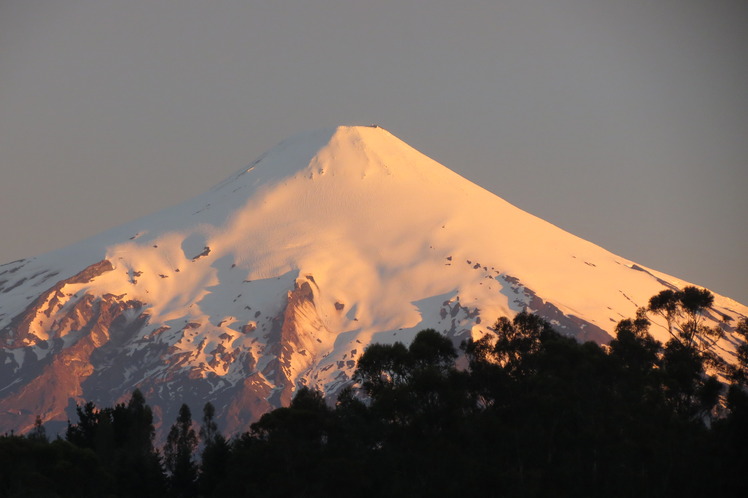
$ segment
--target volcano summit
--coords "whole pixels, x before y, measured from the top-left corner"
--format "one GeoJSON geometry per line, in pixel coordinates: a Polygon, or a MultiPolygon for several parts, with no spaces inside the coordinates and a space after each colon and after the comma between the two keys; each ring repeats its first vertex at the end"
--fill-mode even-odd
{"type": "MultiPolygon", "coordinates": [[[[369,343],[409,342],[421,328],[435,328],[456,342],[486,334],[496,318],[526,309],[545,317],[561,332],[579,339],[607,343],[618,321],[631,316],[655,294],[666,288],[683,288],[688,283],[626,260],[525,212],[440,165],[379,127],[342,127],[300,135],[284,142],[211,190],[180,205],[127,224],[58,251],[0,266],[0,431],[27,431],[39,414],[43,421],[64,423],[84,399],[105,407],[127,398],[138,387],[154,409],[157,422],[170,424],[182,402],[197,407],[211,400],[227,433],[241,431],[265,412],[288,402],[297,386],[308,385],[333,394],[349,382],[358,357],[369,343]]],[[[748,314],[748,307],[717,294],[706,320],[728,332],[716,346],[729,361],[739,343],[730,326],[748,314]]],[[[651,329],[660,341],[668,336],[662,323],[651,329]]]]}

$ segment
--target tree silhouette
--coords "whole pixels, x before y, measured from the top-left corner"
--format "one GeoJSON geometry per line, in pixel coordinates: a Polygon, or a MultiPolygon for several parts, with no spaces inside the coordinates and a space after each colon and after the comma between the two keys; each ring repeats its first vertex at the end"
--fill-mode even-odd
{"type": "Polygon", "coordinates": [[[203,448],[201,455],[200,473],[198,481],[198,486],[201,493],[206,496],[210,496],[218,486],[227,476],[227,469],[230,453],[230,447],[226,439],[219,431],[215,419],[215,407],[209,402],[204,405],[203,412],[203,421],[199,433],[203,448]]]}
{"type": "Polygon", "coordinates": [[[69,420],[66,435],[67,441],[79,447],[93,450],[99,460],[116,479],[118,489],[124,495],[132,496],[161,494],[164,490],[161,457],[152,445],[155,434],[152,412],[140,390],[135,390],[127,404],[118,403],[115,407],[98,410],[92,401],[75,407],[79,421],[73,425],[69,420]]]}
{"type": "Polygon", "coordinates": [[[665,318],[670,335],[687,347],[692,347],[699,341],[702,351],[707,351],[711,346],[706,338],[713,338],[712,343],[722,336],[721,328],[711,329],[701,326],[702,316],[705,311],[713,305],[714,295],[706,289],[700,289],[694,286],[687,286],[677,292],[669,289],[660,292],[649,300],[648,310],[665,318]],[[680,322],[676,321],[681,317],[685,319],[680,322]]]}
{"type": "Polygon", "coordinates": [[[37,415],[34,425],[33,429],[28,433],[27,438],[34,441],[44,442],[48,442],[48,438],[46,432],[46,430],[40,417],[41,416],[37,415]]]}
{"type": "Polygon", "coordinates": [[[673,331],[674,322],[679,314],[679,293],[670,289],[667,289],[650,298],[648,305],[648,310],[665,318],[670,335],[676,337],[673,331]]]}
{"type": "MultiPolygon", "coordinates": [[[[490,334],[462,346],[468,361],[457,368],[455,350],[450,339],[431,329],[419,332],[411,344],[369,345],[361,356],[354,377],[358,382],[342,390],[333,408],[318,390],[300,386],[289,405],[264,414],[247,432],[227,441],[218,430],[214,405],[206,403],[199,432],[202,443],[200,474],[195,459],[198,440],[188,406],[183,404],[164,447],[168,479],[162,474],[158,453],[154,451],[152,415],[141,393],[135,392],[128,403],[98,410],[91,402],[77,407],[79,422],[68,426],[67,441],[0,435],[0,496],[337,496],[342,491],[364,497],[387,496],[745,496],[748,492],[745,469],[748,464],[748,347],[744,341],[736,347],[737,364],[730,372],[728,389],[713,375],[704,346],[702,317],[710,305],[708,290],[686,290],[653,296],[648,311],[671,317],[671,339],[664,345],[651,337],[645,308],[616,325],[616,336],[608,346],[578,342],[557,332],[542,318],[523,312],[511,319],[501,317],[490,334]]],[[[748,340],[748,318],[737,322],[736,332],[748,340]]]]}
{"type": "Polygon", "coordinates": [[[176,422],[170,429],[164,449],[166,468],[170,475],[170,482],[172,490],[177,497],[188,497],[196,495],[197,465],[194,459],[194,454],[197,448],[198,442],[197,436],[192,425],[191,411],[186,404],[182,404],[176,422]]]}

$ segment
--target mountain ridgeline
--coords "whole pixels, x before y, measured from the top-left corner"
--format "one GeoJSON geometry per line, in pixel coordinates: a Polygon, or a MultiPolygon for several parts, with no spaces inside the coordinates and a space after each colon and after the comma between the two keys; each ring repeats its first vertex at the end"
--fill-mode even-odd
{"type": "MultiPolygon", "coordinates": [[[[39,419],[50,432],[65,432],[67,421],[77,419],[76,405],[118,406],[138,390],[150,403],[157,440],[165,442],[169,425],[180,415],[181,404],[196,407],[211,399],[217,424],[229,435],[244,432],[264,414],[288,404],[303,386],[336,400],[354,380],[357,363],[369,344],[411,344],[419,330],[434,329],[454,345],[496,336],[491,327],[499,316],[514,317],[525,310],[549,322],[562,336],[606,345],[616,336],[616,326],[664,290],[663,306],[650,315],[652,337],[664,344],[678,333],[677,312],[687,316],[687,308],[672,307],[691,284],[620,257],[525,212],[440,165],[379,127],[342,127],[303,134],[287,140],[203,194],[171,208],[108,231],[63,249],[0,266],[0,431],[28,432],[39,419]]],[[[743,341],[737,326],[748,314],[748,306],[715,294],[710,304],[700,310],[699,325],[716,332],[708,338],[714,361],[736,366],[743,341]]]]}

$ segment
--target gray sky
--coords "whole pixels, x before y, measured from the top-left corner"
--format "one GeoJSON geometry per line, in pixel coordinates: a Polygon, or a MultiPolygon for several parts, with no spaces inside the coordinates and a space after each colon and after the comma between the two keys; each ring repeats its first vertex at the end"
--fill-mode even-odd
{"type": "MultiPolygon", "coordinates": [[[[258,1],[221,0],[0,0],[0,263],[47,252],[192,197],[224,179],[284,138],[302,131],[341,124],[379,124],[426,154],[521,208],[620,255],[748,303],[748,28],[748,4],[743,0],[422,0],[258,1]]],[[[522,243],[521,234],[505,234],[515,243],[522,243]]]]}

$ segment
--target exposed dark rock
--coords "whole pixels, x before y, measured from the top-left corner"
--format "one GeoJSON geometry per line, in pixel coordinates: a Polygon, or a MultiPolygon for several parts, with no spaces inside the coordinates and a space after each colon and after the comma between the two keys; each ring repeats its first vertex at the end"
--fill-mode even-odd
{"type": "MultiPolygon", "coordinates": [[[[109,342],[110,338],[117,335],[133,321],[127,318],[127,311],[141,308],[143,304],[136,301],[123,301],[111,294],[99,298],[84,294],[49,333],[54,338],[63,330],[69,330],[68,334],[78,338],[72,345],[62,349],[62,341],[54,341],[54,351],[39,361],[25,361],[15,377],[27,380],[9,388],[8,393],[0,402],[0,427],[17,427],[20,432],[28,431],[33,425],[36,416],[40,415],[45,422],[51,420],[65,421],[69,397],[81,402],[85,399],[82,382],[95,371],[92,355],[95,351],[109,342]]],[[[143,324],[139,323],[133,327],[140,329],[143,324]]]]}
{"type": "Polygon", "coordinates": [[[211,251],[211,249],[207,246],[205,246],[203,251],[199,254],[193,257],[192,260],[193,262],[199,259],[208,255],[211,251]]]}
{"type": "Polygon", "coordinates": [[[48,290],[42,293],[28,305],[24,311],[12,319],[9,325],[0,331],[0,346],[8,348],[22,347],[35,342],[37,338],[31,331],[31,325],[39,312],[50,316],[51,308],[58,305],[58,298],[63,296],[61,290],[65,285],[72,284],[88,283],[96,277],[114,269],[110,261],[102,260],[86,268],[77,274],[67,279],[58,282],[48,290]]]}

